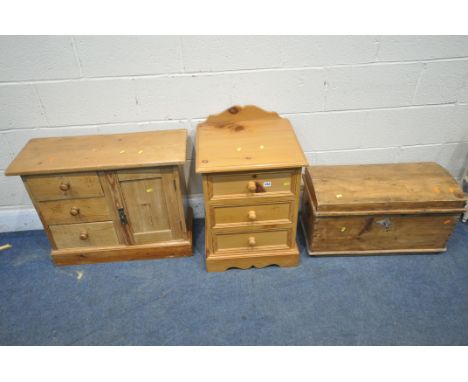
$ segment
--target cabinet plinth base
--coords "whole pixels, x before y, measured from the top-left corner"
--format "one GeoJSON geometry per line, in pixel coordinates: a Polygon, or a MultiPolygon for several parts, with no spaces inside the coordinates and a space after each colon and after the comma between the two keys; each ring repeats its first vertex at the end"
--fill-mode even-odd
{"type": "Polygon", "coordinates": [[[227,255],[212,255],[206,257],[206,267],[208,272],[223,272],[230,268],[236,268],[247,269],[252,267],[261,268],[271,265],[277,265],[283,267],[293,267],[299,265],[300,254],[296,244],[293,248],[285,250],[265,251],[253,253],[240,252],[227,255]]]}
{"type": "Polygon", "coordinates": [[[51,257],[56,265],[74,265],[111,262],[140,260],[146,260],[179,257],[192,256],[192,244],[188,241],[184,241],[162,246],[150,245],[137,245],[130,247],[120,247],[102,248],[84,249],[80,251],[72,250],[55,250],[51,252],[51,257]]]}

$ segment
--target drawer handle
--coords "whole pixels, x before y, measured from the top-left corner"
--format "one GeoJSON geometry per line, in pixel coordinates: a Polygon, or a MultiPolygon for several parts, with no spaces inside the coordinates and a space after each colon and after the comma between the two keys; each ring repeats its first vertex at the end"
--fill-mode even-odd
{"type": "Polygon", "coordinates": [[[254,210],[250,210],[248,213],[248,219],[251,221],[255,221],[257,219],[256,214],[256,212],[254,210]]]}
{"type": "Polygon", "coordinates": [[[249,181],[247,185],[248,190],[252,192],[255,192],[257,188],[256,183],[255,181],[249,181]]]}
{"type": "Polygon", "coordinates": [[[87,240],[88,238],[89,237],[87,232],[83,231],[84,232],[81,232],[79,237],[80,237],[81,240],[87,240]]]}
{"type": "Polygon", "coordinates": [[[251,236],[250,238],[249,236],[248,243],[251,248],[252,247],[256,245],[256,241],[255,237],[251,236]]]}
{"type": "Polygon", "coordinates": [[[70,210],[70,215],[75,216],[76,216],[80,213],[80,209],[77,207],[72,207],[70,210]]]}
{"type": "Polygon", "coordinates": [[[69,190],[70,188],[70,183],[61,183],[59,187],[61,191],[65,191],[64,192],[69,190]]]}

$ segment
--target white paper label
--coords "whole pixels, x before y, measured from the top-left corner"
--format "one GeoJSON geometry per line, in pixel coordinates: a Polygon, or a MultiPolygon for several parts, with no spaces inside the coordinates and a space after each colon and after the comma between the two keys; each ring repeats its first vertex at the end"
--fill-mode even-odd
{"type": "Polygon", "coordinates": [[[264,187],[270,187],[272,186],[272,182],[270,181],[265,181],[263,184],[264,187]]]}

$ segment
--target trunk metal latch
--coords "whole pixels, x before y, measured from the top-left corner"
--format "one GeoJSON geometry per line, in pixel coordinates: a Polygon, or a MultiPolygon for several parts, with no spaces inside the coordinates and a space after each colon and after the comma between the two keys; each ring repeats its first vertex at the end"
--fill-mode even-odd
{"type": "Polygon", "coordinates": [[[376,223],[382,226],[387,231],[389,230],[392,225],[392,223],[388,218],[376,221],[376,223]]]}
{"type": "Polygon", "coordinates": [[[118,208],[119,217],[120,219],[120,223],[124,225],[129,223],[128,222],[124,209],[125,208],[118,208]]]}

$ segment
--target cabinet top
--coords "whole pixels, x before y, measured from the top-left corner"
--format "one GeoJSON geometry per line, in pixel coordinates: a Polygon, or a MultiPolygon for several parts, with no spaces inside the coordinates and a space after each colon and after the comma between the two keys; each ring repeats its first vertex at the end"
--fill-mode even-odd
{"type": "Polygon", "coordinates": [[[198,126],[196,140],[196,173],[208,173],[238,171],[266,169],[291,168],[305,166],[307,161],[290,123],[287,119],[282,118],[276,113],[266,112],[254,106],[243,107],[235,106],[220,114],[212,116],[198,126]]]}
{"type": "Polygon", "coordinates": [[[414,163],[319,166],[311,166],[306,169],[306,180],[317,214],[344,214],[359,211],[390,211],[398,210],[407,211],[436,211],[441,209],[462,211],[466,200],[461,188],[453,177],[441,166],[433,162],[414,163]]]}
{"type": "Polygon", "coordinates": [[[186,146],[187,130],[183,129],[173,130],[101,135],[41,138],[31,139],[25,146],[5,171],[5,175],[25,175],[59,173],[72,171],[76,172],[98,170],[109,170],[123,168],[138,168],[142,167],[184,164],[186,159],[186,146]]]}

